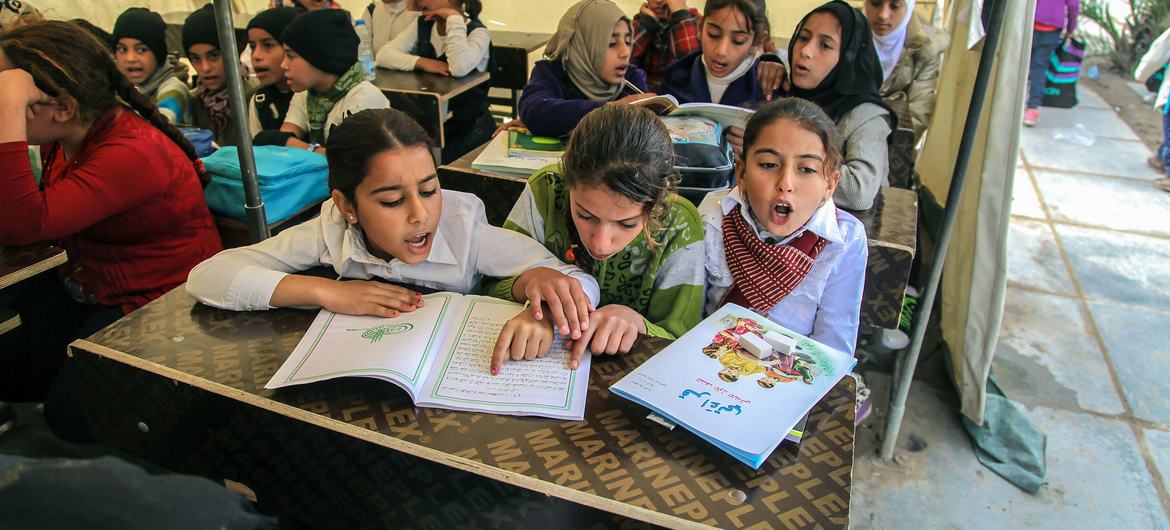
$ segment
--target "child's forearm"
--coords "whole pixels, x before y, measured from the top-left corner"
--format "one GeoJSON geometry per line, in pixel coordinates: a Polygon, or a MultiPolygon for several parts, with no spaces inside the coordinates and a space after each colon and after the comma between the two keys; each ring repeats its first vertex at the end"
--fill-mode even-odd
{"type": "Polygon", "coordinates": [[[322,306],[323,292],[331,287],[336,281],[323,278],[293,274],[288,274],[277,285],[270,298],[269,305],[276,307],[295,307],[312,306],[317,307],[322,306]]]}

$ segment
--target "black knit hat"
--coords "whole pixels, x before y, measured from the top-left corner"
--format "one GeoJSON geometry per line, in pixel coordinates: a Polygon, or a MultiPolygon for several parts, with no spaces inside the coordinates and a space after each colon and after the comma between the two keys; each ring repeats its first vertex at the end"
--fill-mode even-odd
{"type": "Polygon", "coordinates": [[[189,51],[191,46],[198,44],[209,44],[217,48],[221,48],[218,35],[214,11],[212,4],[206,4],[201,8],[191,13],[186,19],[182,28],[182,40],[184,52],[189,51]]]}
{"type": "Polygon", "coordinates": [[[281,36],[281,41],[315,67],[327,73],[341,75],[350,69],[358,60],[357,53],[359,38],[350,21],[348,12],[342,9],[322,9],[299,14],[286,28],[281,36]]]}
{"type": "Polygon", "coordinates": [[[123,12],[116,20],[112,34],[115,44],[122,38],[132,38],[141,41],[155,54],[156,60],[160,65],[165,63],[168,51],[166,44],[166,25],[160,14],[145,8],[133,7],[123,12]]]}
{"type": "Polygon", "coordinates": [[[303,11],[292,7],[277,7],[262,11],[253,17],[249,22],[246,29],[261,29],[267,32],[275,39],[281,42],[282,34],[286,27],[303,11]]]}

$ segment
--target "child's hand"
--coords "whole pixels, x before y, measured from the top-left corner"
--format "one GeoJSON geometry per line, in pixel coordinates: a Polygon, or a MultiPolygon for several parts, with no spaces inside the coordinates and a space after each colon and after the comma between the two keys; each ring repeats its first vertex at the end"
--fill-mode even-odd
{"type": "Polygon", "coordinates": [[[782,63],[770,61],[760,61],[757,67],[757,73],[760,83],[760,87],[764,95],[766,101],[771,101],[773,92],[781,88],[788,89],[788,81],[786,75],[786,68],[782,63]]]}
{"type": "Polygon", "coordinates": [[[648,3],[643,3],[639,9],[639,13],[647,16],[655,20],[662,19],[662,13],[651,8],[648,3]]]}
{"type": "Polygon", "coordinates": [[[558,271],[544,267],[537,267],[520,275],[513,286],[513,297],[518,301],[529,301],[532,317],[538,321],[544,318],[541,303],[547,304],[553,323],[561,333],[573,339],[579,339],[583,331],[589,328],[590,300],[582,288],[579,281],[558,271]]]}
{"type": "Polygon", "coordinates": [[[593,313],[593,328],[578,340],[566,341],[565,347],[570,350],[569,365],[570,369],[576,369],[587,347],[595,353],[612,355],[620,353],[628,353],[640,333],[646,333],[645,322],[641,315],[627,306],[616,304],[604,306],[593,313]]]}
{"type": "Polygon", "coordinates": [[[509,357],[513,360],[532,360],[546,355],[551,347],[553,336],[552,328],[545,322],[539,321],[533,318],[530,312],[522,311],[506,323],[499,334],[490,365],[490,371],[492,375],[498,374],[501,366],[509,357]]]}
{"type": "Polygon", "coordinates": [[[34,117],[34,108],[38,105],[51,105],[55,103],[52,97],[40,90],[35,84],[34,80],[28,72],[19,68],[0,71],[0,102],[7,106],[19,107],[23,110],[27,109],[27,115],[30,119],[34,117]]]}
{"type": "Polygon", "coordinates": [[[678,11],[683,10],[687,10],[688,8],[686,0],[665,0],[665,11],[668,18],[672,14],[678,11]]]}
{"type": "Polygon", "coordinates": [[[736,126],[730,126],[725,129],[725,137],[733,149],[734,155],[738,158],[743,159],[743,141],[744,129],[736,126]]]}
{"type": "Polygon", "coordinates": [[[500,133],[509,129],[514,128],[526,129],[525,124],[521,120],[517,118],[512,120],[508,122],[503,123],[493,132],[491,137],[494,138],[500,133]]]}
{"type": "Polygon", "coordinates": [[[416,62],[415,68],[422,71],[443,76],[451,76],[448,63],[434,59],[424,58],[419,58],[416,62]]]}
{"type": "Polygon", "coordinates": [[[336,313],[350,315],[369,315],[389,318],[398,316],[402,312],[411,312],[425,305],[420,293],[398,286],[375,281],[361,280],[343,280],[333,282],[327,286],[321,288],[317,297],[320,306],[336,313]]]}

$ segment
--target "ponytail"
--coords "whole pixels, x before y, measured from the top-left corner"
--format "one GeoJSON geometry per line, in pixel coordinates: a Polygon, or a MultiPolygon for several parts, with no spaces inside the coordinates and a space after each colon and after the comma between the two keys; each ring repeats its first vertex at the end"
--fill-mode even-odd
{"type": "Polygon", "coordinates": [[[482,11],[483,8],[481,0],[461,0],[462,10],[468,15],[470,19],[478,19],[479,15],[482,11]]]}

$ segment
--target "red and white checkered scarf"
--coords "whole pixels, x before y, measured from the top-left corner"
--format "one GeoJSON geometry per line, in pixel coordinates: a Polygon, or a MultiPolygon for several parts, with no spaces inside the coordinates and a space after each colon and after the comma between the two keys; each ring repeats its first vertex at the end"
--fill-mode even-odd
{"type": "Polygon", "coordinates": [[[765,243],[747,223],[741,213],[741,205],[737,204],[734,209],[724,215],[722,223],[725,257],[735,284],[722,303],[737,303],[766,314],[781,300],[793,291],[808,274],[817,256],[829,241],[808,230],[783,246],[765,243]]]}

